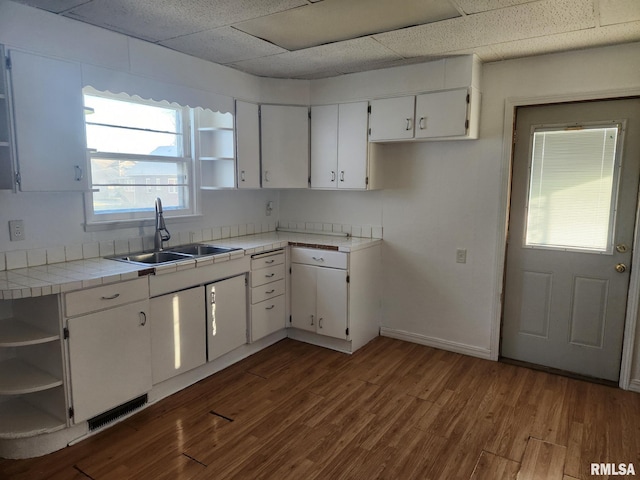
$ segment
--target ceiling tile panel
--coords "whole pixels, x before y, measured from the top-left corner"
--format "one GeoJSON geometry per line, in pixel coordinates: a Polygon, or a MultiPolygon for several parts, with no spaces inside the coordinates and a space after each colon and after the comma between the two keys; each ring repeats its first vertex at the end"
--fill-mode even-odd
{"type": "Polygon", "coordinates": [[[603,26],[640,20],[640,0],[600,0],[599,4],[600,24],[603,26]]]}
{"type": "Polygon", "coordinates": [[[340,72],[349,69],[365,70],[371,65],[398,60],[401,58],[370,38],[361,38],[353,40],[320,46],[246,61],[236,62],[232,65],[250,73],[268,71],[267,76],[287,78],[296,78],[303,75],[316,74],[329,71],[340,72]]]}
{"type": "Polygon", "coordinates": [[[16,2],[46,10],[50,12],[57,13],[63,12],[72,8],[80,5],[92,0],[16,0],[16,2]]]}
{"type": "Polygon", "coordinates": [[[471,14],[504,8],[527,3],[529,3],[533,0],[455,0],[455,3],[467,14],[471,14]]]}
{"type": "Polygon", "coordinates": [[[306,0],[270,0],[266,1],[244,0],[179,0],[94,0],[65,13],[69,17],[121,32],[139,38],[151,41],[159,41],[231,24],[251,18],[275,13],[307,4],[306,0]]]}
{"type": "Polygon", "coordinates": [[[232,27],[226,26],[218,28],[175,38],[160,42],[161,44],[178,51],[217,63],[224,64],[287,52],[287,50],[237,30],[232,27]]]}
{"type": "Polygon", "coordinates": [[[546,0],[467,16],[427,25],[423,25],[373,36],[381,43],[404,57],[427,55],[472,48],[522,39],[532,38],[595,27],[592,0],[546,0]]]}

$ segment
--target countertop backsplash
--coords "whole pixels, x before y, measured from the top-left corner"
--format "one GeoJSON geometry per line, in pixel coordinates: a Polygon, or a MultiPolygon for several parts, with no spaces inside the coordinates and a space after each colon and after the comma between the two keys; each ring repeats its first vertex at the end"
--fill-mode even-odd
{"type": "MultiPolygon", "coordinates": [[[[102,257],[136,252],[153,250],[153,235],[140,236],[107,241],[93,242],[34,249],[0,252],[0,271],[51,264],[69,261],[102,257]]],[[[193,231],[171,231],[171,239],[167,242],[167,246],[171,247],[180,245],[210,241],[218,241],[223,239],[276,231],[277,227],[293,229],[313,233],[344,233],[354,237],[382,239],[382,227],[369,225],[355,225],[324,223],[304,221],[281,221],[277,223],[247,224],[224,226],[216,226],[193,231]]]]}

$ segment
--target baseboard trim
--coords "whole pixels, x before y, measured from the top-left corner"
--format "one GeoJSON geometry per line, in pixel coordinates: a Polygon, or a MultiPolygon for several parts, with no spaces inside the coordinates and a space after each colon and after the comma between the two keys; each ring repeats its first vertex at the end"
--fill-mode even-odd
{"type": "Polygon", "coordinates": [[[629,382],[628,389],[630,391],[636,392],[640,393],[640,380],[638,380],[634,379],[629,382]]]}
{"type": "Polygon", "coordinates": [[[379,335],[383,336],[420,344],[427,346],[484,359],[491,360],[491,350],[451,341],[400,330],[381,327],[379,335]]]}

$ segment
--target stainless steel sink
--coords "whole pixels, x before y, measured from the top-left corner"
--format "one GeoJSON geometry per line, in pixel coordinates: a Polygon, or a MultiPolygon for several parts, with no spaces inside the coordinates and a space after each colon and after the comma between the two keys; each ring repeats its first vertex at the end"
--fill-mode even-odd
{"type": "Polygon", "coordinates": [[[199,256],[213,255],[231,252],[229,251],[239,250],[239,248],[223,247],[213,245],[201,244],[194,244],[178,247],[174,247],[170,249],[171,252],[199,256]]]}
{"type": "Polygon", "coordinates": [[[145,265],[158,265],[200,257],[219,254],[237,250],[241,250],[239,248],[225,247],[203,244],[193,244],[184,246],[174,247],[169,250],[165,250],[157,252],[144,252],[120,256],[106,257],[109,259],[130,263],[145,265]]]}
{"type": "Polygon", "coordinates": [[[153,252],[132,254],[126,256],[110,257],[110,259],[132,263],[152,265],[155,265],[189,259],[193,256],[169,251],[161,251],[159,252],[153,252]]]}

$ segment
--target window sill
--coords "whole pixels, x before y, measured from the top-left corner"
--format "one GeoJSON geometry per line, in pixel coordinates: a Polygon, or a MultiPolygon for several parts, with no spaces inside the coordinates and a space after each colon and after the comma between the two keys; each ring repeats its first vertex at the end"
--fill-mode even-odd
{"type": "MultiPolygon", "coordinates": [[[[153,227],[155,224],[155,220],[151,218],[146,219],[119,220],[98,222],[84,223],[84,230],[88,232],[107,231],[128,228],[153,227]]],[[[201,214],[186,215],[171,217],[167,217],[165,212],[165,221],[170,224],[186,222],[202,218],[201,214]]]]}

